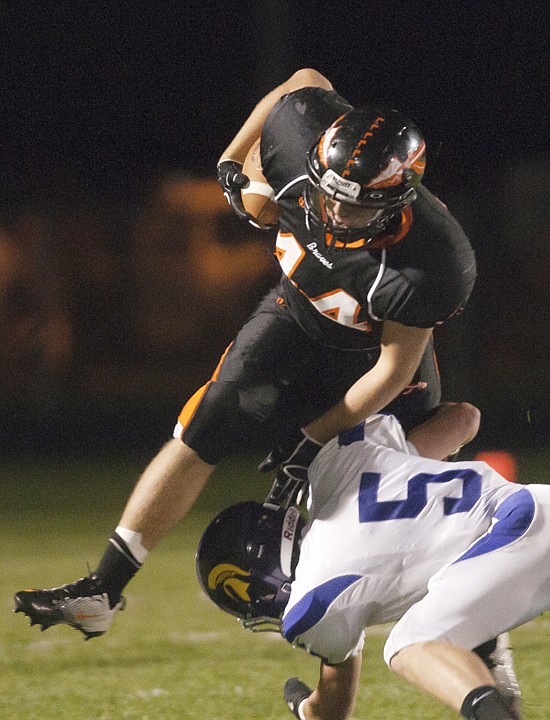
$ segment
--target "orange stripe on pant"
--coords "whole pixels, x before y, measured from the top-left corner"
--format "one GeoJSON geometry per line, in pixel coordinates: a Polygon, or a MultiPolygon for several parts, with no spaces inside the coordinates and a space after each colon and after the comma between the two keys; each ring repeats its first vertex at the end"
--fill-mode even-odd
{"type": "Polygon", "coordinates": [[[182,428],[182,432],[183,432],[191,420],[195,413],[210,384],[216,380],[219,375],[223,362],[233,343],[231,343],[226,349],[222,355],[216,368],[209,381],[196,391],[183,407],[178,418],[178,421],[182,428]]]}

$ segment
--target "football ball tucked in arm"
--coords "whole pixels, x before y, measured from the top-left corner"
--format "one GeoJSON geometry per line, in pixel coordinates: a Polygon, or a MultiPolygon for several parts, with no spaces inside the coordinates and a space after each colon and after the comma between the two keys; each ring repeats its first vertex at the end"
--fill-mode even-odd
{"type": "Polygon", "coordinates": [[[243,166],[243,172],[250,180],[250,184],[245,188],[241,192],[244,207],[256,220],[260,226],[273,226],[278,224],[278,207],[274,199],[274,192],[264,177],[261,166],[260,147],[260,140],[257,140],[251,148],[248,153],[243,166]]]}

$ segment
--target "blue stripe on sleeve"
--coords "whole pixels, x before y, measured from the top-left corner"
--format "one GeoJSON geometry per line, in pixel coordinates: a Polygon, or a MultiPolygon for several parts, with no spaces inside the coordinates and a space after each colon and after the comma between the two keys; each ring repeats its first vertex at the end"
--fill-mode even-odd
{"type": "Polygon", "coordinates": [[[363,441],[364,437],[364,430],[365,422],[361,422],[361,423],[354,427],[343,431],[338,437],[338,441],[340,446],[346,446],[351,444],[355,442],[359,442],[363,441]]]}
{"type": "Polygon", "coordinates": [[[499,506],[495,514],[496,521],[488,532],[477,541],[459,558],[454,562],[458,562],[490,552],[513,542],[523,535],[530,528],[535,512],[535,504],[533,496],[526,489],[522,489],[505,499],[499,506]]]}
{"type": "Polygon", "coordinates": [[[316,587],[304,595],[291,609],[283,619],[283,636],[290,642],[311,628],[323,618],[329,607],[342,592],[362,577],[361,575],[343,575],[332,579],[316,587]]]}

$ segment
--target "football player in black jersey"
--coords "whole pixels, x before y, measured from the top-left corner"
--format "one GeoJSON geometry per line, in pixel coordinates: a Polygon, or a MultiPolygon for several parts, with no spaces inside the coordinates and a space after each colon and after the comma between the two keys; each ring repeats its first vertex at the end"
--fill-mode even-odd
{"type": "Polygon", "coordinates": [[[123,602],[120,593],[150,552],[190,510],[216,464],[230,453],[269,438],[273,449],[260,468],[279,471],[268,500],[277,506],[293,502],[307,479],[307,467],[323,443],[383,408],[396,415],[406,429],[428,415],[440,402],[440,385],[432,347],[432,329],[462,309],[471,292],[476,275],[474,253],[462,229],[443,204],[421,185],[425,162],[425,146],[419,129],[399,112],[378,104],[355,109],[334,91],[329,81],[315,70],[300,70],[260,101],[220,159],[217,175],[228,200],[241,217],[253,219],[245,208],[246,191],[277,202],[279,230],[274,250],[282,269],[282,280],[264,299],[224,354],[211,380],[188,401],[180,415],[175,434],[145,470],[130,499],[97,569],[86,578],[51,590],[22,591],[16,594],[16,608],[44,627],[65,622],[91,637],[105,633],[123,602]],[[260,138],[260,162],[252,184],[242,171],[242,164],[260,138]]]}

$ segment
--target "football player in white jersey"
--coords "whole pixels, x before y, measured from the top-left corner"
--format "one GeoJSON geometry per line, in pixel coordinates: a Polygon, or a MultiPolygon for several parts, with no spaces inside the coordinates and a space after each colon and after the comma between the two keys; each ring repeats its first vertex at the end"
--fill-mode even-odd
{"type": "MultiPolygon", "coordinates": [[[[550,487],[541,485],[520,486],[508,482],[482,461],[445,462],[441,460],[474,434],[480,421],[477,410],[465,403],[445,406],[428,421],[412,430],[407,437],[393,415],[376,415],[325,445],[310,468],[309,518],[294,575],[289,567],[280,577],[294,582],[282,616],[281,631],[287,640],[322,658],[319,685],[313,692],[295,677],[285,686],[285,701],[300,720],[343,720],[351,714],[358,685],[365,627],[397,620],[385,644],[384,657],[390,668],[468,718],[482,720],[516,720],[520,717],[519,690],[506,647],[496,647],[493,658],[498,666],[499,651],[505,651],[502,667],[489,668],[473,650],[497,636],[505,642],[508,631],[550,609],[550,487]]],[[[240,616],[247,627],[280,619],[281,593],[274,593],[275,571],[257,573],[254,558],[236,560],[246,584],[246,572],[253,578],[246,586],[247,602],[227,608],[228,587],[232,584],[226,573],[216,584],[205,546],[198,553],[199,578],[210,597],[222,608],[240,616]],[[268,597],[277,598],[277,606],[270,612],[268,597]]],[[[266,540],[262,544],[264,555],[276,557],[266,540]]]]}

